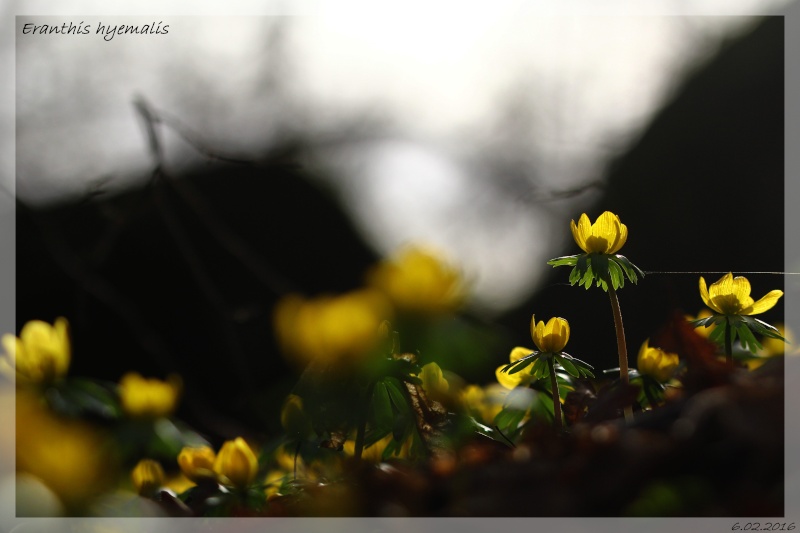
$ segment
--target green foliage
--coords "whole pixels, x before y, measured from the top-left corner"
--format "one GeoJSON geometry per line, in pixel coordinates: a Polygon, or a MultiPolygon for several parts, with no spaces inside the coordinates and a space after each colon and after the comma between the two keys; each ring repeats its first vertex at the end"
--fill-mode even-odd
{"type": "Polygon", "coordinates": [[[613,255],[593,253],[589,254],[581,254],[556,258],[546,262],[553,267],[564,266],[573,266],[569,276],[570,285],[578,284],[588,289],[594,284],[607,292],[610,283],[615,290],[624,287],[625,277],[635,285],[640,277],[644,277],[644,272],[622,255],[613,255]]]}

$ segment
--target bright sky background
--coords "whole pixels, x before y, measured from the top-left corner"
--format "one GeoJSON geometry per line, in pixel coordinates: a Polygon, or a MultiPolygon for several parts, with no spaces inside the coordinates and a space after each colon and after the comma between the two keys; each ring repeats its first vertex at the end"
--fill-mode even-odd
{"type": "MultiPolygon", "coordinates": [[[[339,171],[332,184],[373,247],[385,254],[407,241],[421,241],[439,247],[461,265],[473,283],[478,306],[501,311],[524,298],[542,274],[541,264],[570,236],[563,222],[579,215],[591,195],[549,206],[498,194],[497,164],[511,164],[510,182],[555,191],[603,178],[605,162],[628,146],[690,68],[711,56],[721,42],[751,24],[748,17],[602,16],[540,16],[518,6],[510,9],[389,13],[325,10],[323,16],[291,18],[136,16],[139,25],[160,20],[170,24],[170,34],[157,39],[122,35],[107,43],[96,36],[35,38],[22,41],[17,57],[17,195],[29,201],[47,201],[85,192],[92,182],[118,187],[146,175],[151,163],[131,101],[136,92],[183,121],[215,149],[246,155],[266,146],[278,127],[289,124],[313,136],[332,132],[341,122],[363,114],[389,123],[384,134],[356,143],[339,143],[321,151],[313,163],[339,171]],[[279,55],[268,48],[279,20],[282,37],[279,55]],[[273,72],[279,72],[285,84],[275,90],[273,72]]],[[[197,162],[197,156],[176,140],[169,145],[168,156],[175,169],[197,162]]],[[[93,18],[59,14],[53,22],[131,23],[108,15],[93,18]]],[[[33,1],[30,13],[53,13],[33,1]]],[[[780,6],[783,2],[752,2],[748,6],[780,6]]]]}

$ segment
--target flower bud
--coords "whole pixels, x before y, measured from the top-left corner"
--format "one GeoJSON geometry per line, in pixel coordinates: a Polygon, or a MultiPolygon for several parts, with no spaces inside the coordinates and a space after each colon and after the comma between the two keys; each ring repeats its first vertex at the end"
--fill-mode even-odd
{"type": "Polygon", "coordinates": [[[172,375],[167,382],[154,379],[146,379],[137,373],[132,372],[124,375],[120,382],[119,390],[122,407],[127,415],[134,418],[159,418],[169,416],[175,410],[181,386],[180,378],[172,375]]]}
{"type": "Polygon", "coordinates": [[[214,471],[214,464],[216,457],[214,450],[207,446],[193,447],[186,446],[182,449],[178,456],[177,461],[181,470],[185,476],[193,482],[198,483],[204,479],[213,479],[217,477],[214,471]]]}
{"type": "Polygon", "coordinates": [[[650,347],[648,338],[642,345],[639,352],[637,362],[637,368],[641,374],[648,375],[660,382],[665,382],[669,380],[679,364],[679,358],[677,354],[672,353],[668,353],[658,348],[650,347]]]}
{"type": "Polygon", "coordinates": [[[254,480],[258,470],[258,461],[256,456],[244,439],[238,436],[235,440],[225,442],[216,458],[214,465],[214,470],[220,477],[221,483],[240,489],[246,489],[254,480]]]}
{"type": "Polygon", "coordinates": [[[154,494],[156,490],[162,486],[164,482],[165,474],[161,464],[151,459],[142,459],[134,468],[131,475],[134,487],[140,496],[150,496],[154,494]]]}

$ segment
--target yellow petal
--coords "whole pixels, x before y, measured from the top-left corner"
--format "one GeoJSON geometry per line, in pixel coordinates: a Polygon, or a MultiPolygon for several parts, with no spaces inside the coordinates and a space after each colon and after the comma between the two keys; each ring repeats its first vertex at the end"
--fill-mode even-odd
{"type": "Polygon", "coordinates": [[[712,300],[718,296],[732,294],[733,290],[733,276],[730,272],[709,286],[709,295],[712,300]]]}
{"type": "Polygon", "coordinates": [[[783,291],[779,290],[772,290],[763,297],[752,305],[747,309],[743,310],[742,314],[751,315],[763,313],[775,306],[777,302],[783,295],[783,291]]]}
{"type": "Polygon", "coordinates": [[[711,300],[707,286],[706,282],[701,275],[699,282],[699,288],[701,297],[704,303],[710,308],[719,313],[722,313],[718,306],[711,300]]]}
{"type": "Polygon", "coordinates": [[[516,388],[523,381],[525,370],[512,374],[506,372],[502,372],[502,369],[507,365],[500,365],[495,372],[497,382],[505,388],[510,390],[516,388]]]}
{"type": "Polygon", "coordinates": [[[589,253],[587,242],[588,238],[592,236],[592,224],[586,213],[583,213],[579,219],[576,229],[573,231],[573,235],[578,246],[586,252],[589,253]]]}
{"type": "Polygon", "coordinates": [[[508,360],[512,363],[534,352],[534,350],[529,348],[523,347],[516,347],[512,349],[508,360]]]}
{"type": "Polygon", "coordinates": [[[614,244],[608,252],[609,254],[613,254],[620,250],[623,247],[627,240],[628,234],[627,226],[621,223],[618,217],[619,227],[619,233],[618,238],[614,244]]]}

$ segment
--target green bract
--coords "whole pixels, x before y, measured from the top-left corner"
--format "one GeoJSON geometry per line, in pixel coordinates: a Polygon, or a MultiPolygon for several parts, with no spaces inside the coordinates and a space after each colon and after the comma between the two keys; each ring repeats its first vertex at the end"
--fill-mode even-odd
{"type": "Polygon", "coordinates": [[[553,267],[564,266],[573,266],[569,279],[571,285],[579,284],[587,289],[594,283],[607,292],[609,279],[615,290],[624,286],[625,277],[636,285],[639,276],[644,277],[644,272],[622,255],[611,255],[595,253],[557,257],[546,262],[553,267]]]}

